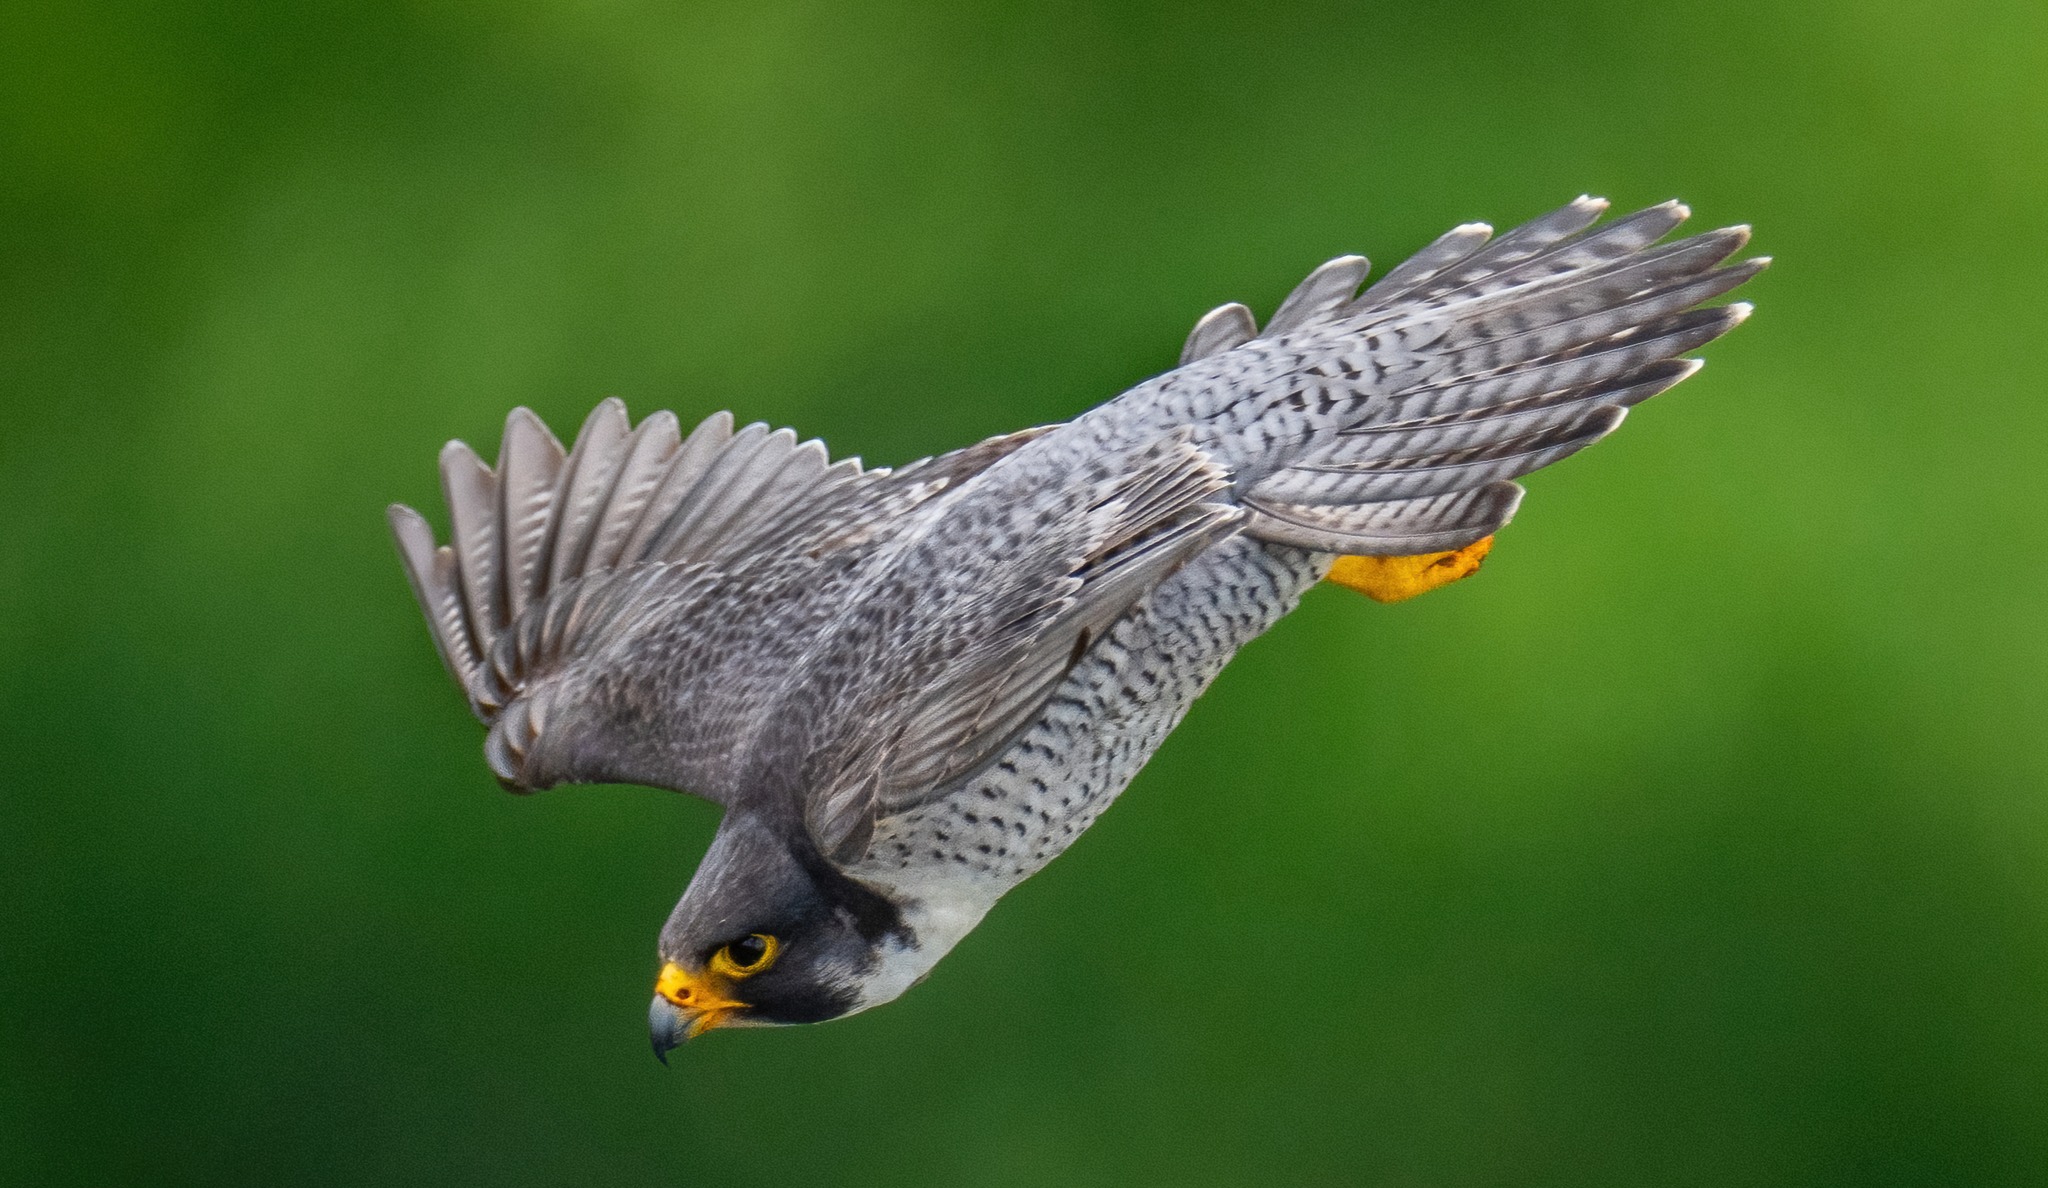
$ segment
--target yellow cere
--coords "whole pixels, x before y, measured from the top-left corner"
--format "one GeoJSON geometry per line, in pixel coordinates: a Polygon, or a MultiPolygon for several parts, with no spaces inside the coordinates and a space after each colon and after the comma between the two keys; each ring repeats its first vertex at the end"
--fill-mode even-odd
{"type": "Polygon", "coordinates": [[[1459,550],[1407,556],[1342,556],[1334,563],[1326,576],[1327,580],[1354,590],[1382,603],[1399,602],[1459,580],[1476,572],[1492,546],[1494,537],[1488,536],[1459,550]]]}
{"type": "Polygon", "coordinates": [[[672,962],[664,965],[657,980],[656,993],[681,1009],[698,1013],[707,1018],[717,1012],[744,1007],[748,1005],[727,996],[721,983],[724,979],[715,976],[695,975],[678,964],[672,962]]]}

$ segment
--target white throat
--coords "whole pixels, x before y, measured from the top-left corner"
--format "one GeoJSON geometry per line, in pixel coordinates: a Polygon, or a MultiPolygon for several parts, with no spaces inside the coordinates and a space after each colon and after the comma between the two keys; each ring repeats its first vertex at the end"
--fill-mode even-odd
{"type": "Polygon", "coordinates": [[[926,976],[942,957],[977,926],[995,901],[928,900],[914,898],[903,907],[903,918],[916,940],[907,945],[893,939],[887,942],[880,955],[880,967],[860,989],[860,999],[853,1013],[894,1000],[926,976]]]}

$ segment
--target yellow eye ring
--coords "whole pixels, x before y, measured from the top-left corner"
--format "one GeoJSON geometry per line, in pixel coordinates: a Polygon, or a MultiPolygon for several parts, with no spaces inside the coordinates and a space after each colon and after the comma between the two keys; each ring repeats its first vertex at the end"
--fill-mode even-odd
{"type": "Polygon", "coordinates": [[[773,965],[779,953],[780,944],[777,938],[768,934],[755,933],[741,941],[723,946],[714,953],[707,964],[712,972],[734,979],[746,978],[763,972],[773,965]],[[742,961],[733,951],[735,945],[746,946],[748,941],[759,941],[760,949],[751,961],[742,961]]]}

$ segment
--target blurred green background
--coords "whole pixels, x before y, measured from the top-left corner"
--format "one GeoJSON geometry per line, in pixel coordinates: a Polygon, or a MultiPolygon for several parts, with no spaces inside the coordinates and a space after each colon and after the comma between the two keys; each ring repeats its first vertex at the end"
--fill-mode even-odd
{"type": "Polygon", "coordinates": [[[2041,1184],[2048,1176],[2048,594],[2042,491],[2048,8],[2029,2],[1662,5],[653,5],[634,0],[77,3],[0,8],[0,1181],[10,1184],[2041,1184]],[[395,498],[440,512],[432,459],[450,436],[493,450],[505,410],[528,403],[566,433],[604,395],[694,418],[726,406],[889,464],[1078,411],[1167,366],[1196,315],[1233,298],[1265,311],[1316,262],[1356,250],[1388,266],[1459,220],[1524,220],[1587,190],[1632,205],[1683,196],[1707,226],[1747,220],[1778,265],[1748,291],[1760,310],[1692,383],[1639,412],[1615,441],[1542,476],[1480,579],[1393,609],[1326,588],[1228,670],[1115,811],[897,1005],[827,1027],[716,1035],[657,1067],[643,1031],[656,932],[716,823],[710,805],[635,788],[502,795],[404,588],[380,513],[395,498]]]}

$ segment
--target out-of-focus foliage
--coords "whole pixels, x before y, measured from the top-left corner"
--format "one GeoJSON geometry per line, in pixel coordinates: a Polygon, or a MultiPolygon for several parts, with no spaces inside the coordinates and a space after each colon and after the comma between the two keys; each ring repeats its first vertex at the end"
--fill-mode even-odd
{"type": "Polygon", "coordinates": [[[418,3],[79,3],[0,7],[0,1179],[10,1183],[393,1184],[2027,1184],[2048,1176],[2048,556],[2043,519],[2048,13],[2040,4],[1336,5],[418,3]],[[693,418],[725,406],[890,463],[1075,412],[1168,365],[1194,317],[1230,298],[1266,311],[1314,263],[1353,250],[1389,265],[1456,221],[1532,217],[1588,189],[1630,205],[1683,196],[1707,226],[1748,220],[1779,265],[1750,288],[1759,314],[1611,442],[1542,476],[1480,578],[1391,609],[1327,588],[1229,670],[1116,810],[896,1006],[826,1027],[712,1036],[657,1067],[642,1031],[656,932],[715,823],[709,805],[632,788],[502,795],[404,589],[380,515],[393,498],[438,509],[433,453],[455,435],[492,451],[504,411],[525,402],[566,432],[604,395],[693,418]]]}

